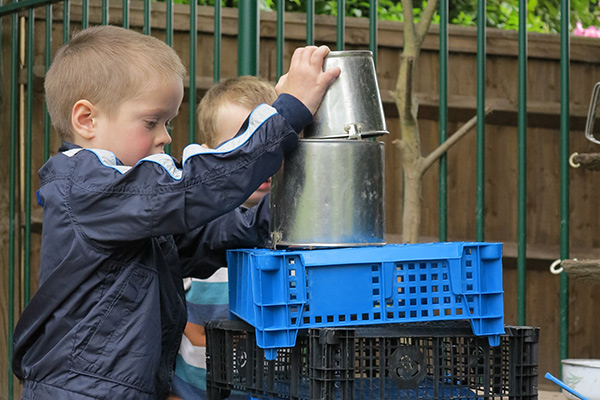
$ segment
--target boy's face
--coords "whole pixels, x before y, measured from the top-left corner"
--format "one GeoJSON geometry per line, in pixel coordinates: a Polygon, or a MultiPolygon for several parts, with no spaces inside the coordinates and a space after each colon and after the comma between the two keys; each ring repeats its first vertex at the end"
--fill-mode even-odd
{"type": "Polygon", "coordinates": [[[215,123],[215,135],[213,143],[220,145],[236,135],[244,122],[251,112],[252,109],[239,104],[228,101],[226,101],[218,110],[215,123]]]}
{"type": "MultiPolygon", "coordinates": [[[[234,137],[236,135],[246,119],[253,110],[242,105],[227,101],[219,109],[216,119],[215,127],[216,129],[214,141],[219,145],[234,137]]],[[[269,192],[270,188],[270,179],[264,183],[248,198],[244,204],[249,207],[258,204],[261,198],[269,192]]]]}
{"type": "Polygon", "coordinates": [[[172,120],[178,113],[183,97],[183,84],[180,78],[175,78],[167,82],[160,82],[133,99],[127,100],[120,105],[116,114],[110,119],[105,113],[99,112],[96,118],[95,136],[93,146],[103,149],[112,151],[125,165],[133,166],[141,159],[151,155],[165,152],[163,147],[172,141],[167,129],[172,120]]]}

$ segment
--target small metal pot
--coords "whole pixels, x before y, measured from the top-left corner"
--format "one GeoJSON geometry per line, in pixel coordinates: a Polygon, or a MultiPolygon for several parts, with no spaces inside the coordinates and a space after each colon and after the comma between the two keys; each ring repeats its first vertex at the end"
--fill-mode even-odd
{"type": "Polygon", "coordinates": [[[301,139],[296,149],[286,156],[282,168],[272,177],[271,196],[271,224],[270,228],[273,247],[299,247],[306,248],[363,246],[385,244],[384,169],[384,143],[371,140],[335,140],[301,139]]]}
{"type": "Polygon", "coordinates": [[[320,138],[318,139],[373,137],[388,134],[372,55],[372,51],[332,51],[326,56],[323,66],[323,71],[338,66],[341,70],[341,74],[331,86],[326,93],[319,108],[315,114],[313,123],[304,129],[304,138],[320,138]]]}

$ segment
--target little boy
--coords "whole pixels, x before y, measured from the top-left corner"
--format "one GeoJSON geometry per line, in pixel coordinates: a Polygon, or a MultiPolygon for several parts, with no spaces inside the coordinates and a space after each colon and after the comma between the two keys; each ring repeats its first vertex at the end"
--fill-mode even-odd
{"type": "MultiPolygon", "coordinates": [[[[227,271],[224,265],[208,279],[195,279],[185,280],[189,287],[186,293],[188,311],[188,319],[177,359],[171,399],[195,399],[199,400],[206,399],[206,339],[203,325],[208,320],[227,319],[229,315],[228,302],[227,271]]],[[[206,92],[199,104],[197,111],[199,130],[198,140],[211,148],[215,148],[234,138],[253,109],[263,103],[271,104],[278,98],[275,88],[268,82],[253,76],[242,76],[225,80],[214,85],[206,92]]],[[[269,180],[260,186],[243,205],[250,207],[257,204],[269,191],[269,180]]],[[[247,399],[249,396],[233,395],[228,399],[247,399]]]]}
{"type": "MultiPolygon", "coordinates": [[[[270,105],[277,99],[277,92],[271,83],[253,76],[242,76],[225,80],[211,87],[203,97],[198,105],[197,112],[199,131],[199,142],[205,144],[210,148],[216,148],[235,136],[252,110],[263,103],[270,105]]],[[[269,192],[269,180],[251,194],[244,204],[249,207],[256,205],[263,196],[269,192]]]]}
{"type": "Polygon", "coordinates": [[[185,148],[181,165],[164,153],[164,146],[171,142],[167,128],[182,103],[185,69],[173,49],[154,38],[110,25],[83,30],[58,52],[45,78],[46,101],[52,122],[65,141],[59,152],[40,169],[39,201],[44,209],[39,289],[22,314],[14,333],[13,372],[24,382],[23,399],[165,399],[169,394],[176,356],[186,319],[182,278],[190,276],[207,277],[223,264],[226,248],[260,245],[266,241],[268,206],[248,215],[237,207],[280,166],[284,154],[297,144],[297,133],[309,123],[326,90],[339,73],[339,69],[322,72],[322,62],[329,50],[325,47],[308,47],[295,50],[288,73],[281,78],[276,88],[280,95],[272,106],[263,105],[255,109],[237,137],[214,151],[195,144],[185,148]]]}

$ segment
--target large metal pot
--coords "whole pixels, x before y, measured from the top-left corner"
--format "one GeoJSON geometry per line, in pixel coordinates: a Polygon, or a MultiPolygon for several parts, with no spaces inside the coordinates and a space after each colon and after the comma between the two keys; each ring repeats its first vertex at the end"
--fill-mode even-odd
{"type": "Polygon", "coordinates": [[[325,95],[319,108],[315,114],[313,124],[304,129],[304,138],[318,138],[327,139],[331,138],[366,137],[373,137],[388,134],[372,55],[372,51],[358,51],[332,51],[325,58],[323,66],[324,71],[337,66],[341,68],[341,74],[329,88],[325,95]]]}
{"type": "Polygon", "coordinates": [[[385,244],[384,187],[384,143],[371,140],[337,140],[301,139],[297,148],[286,156],[282,168],[272,177],[271,196],[271,237],[273,247],[286,247],[290,246],[306,248],[377,245],[385,244]]]}

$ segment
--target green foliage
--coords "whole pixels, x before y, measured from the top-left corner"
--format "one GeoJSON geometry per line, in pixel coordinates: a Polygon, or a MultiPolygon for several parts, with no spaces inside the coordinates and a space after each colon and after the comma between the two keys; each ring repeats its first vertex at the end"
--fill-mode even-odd
{"type": "MultiPolygon", "coordinates": [[[[532,32],[555,33],[560,32],[561,0],[528,0],[527,30],[532,32]]],[[[518,29],[519,15],[519,0],[486,0],[486,26],[510,30],[518,29]]],[[[577,22],[581,22],[584,27],[595,26],[600,28],[600,8],[595,0],[570,0],[570,29],[572,30],[577,22]]],[[[466,26],[475,26],[477,22],[477,4],[479,0],[449,0],[449,23],[466,26]]],[[[378,0],[378,16],[379,20],[404,21],[400,0],[378,0]]],[[[369,0],[345,0],[345,15],[353,17],[368,17],[370,5],[369,0]]],[[[315,0],[315,14],[337,15],[337,0],[315,0]]],[[[287,12],[306,12],[306,0],[285,0],[284,4],[287,12]]],[[[277,9],[277,0],[260,0],[260,10],[273,11],[277,9]]],[[[413,11],[415,20],[418,21],[427,1],[415,0],[413,11]]],[[[224,7],[237,7],[238,0],[221,0],[224,7]]],[[[215,0],[197,0],[199,5],[214,5],[215,0]]],[[[176,3],[188,4],[190,0],[175,0],[176,3]]],[[[439,16],[435,15],[434,23],[439,22],[439,16]]]]}
{"type": "MultiPolygon", "coordinates": [[[[528,8],[527,25],[528,31],[532,31],[546,33],[555,33],[560,32],[561,14],[561,0],[530,0],[526,3],[528,8]]],[[[518,0],[492,0],[487,2],[486,16],[487,20],[486,22],[487,26],[510,30],[514,30],[518,29],[518,20],[519,4],[518,0]]],[[[570,0],[570,30],[572,30],[577,21],[581,22],[585,26],[600,26],[598,19],[600,12],[597,2],[588,0],[570,0]]]]}

